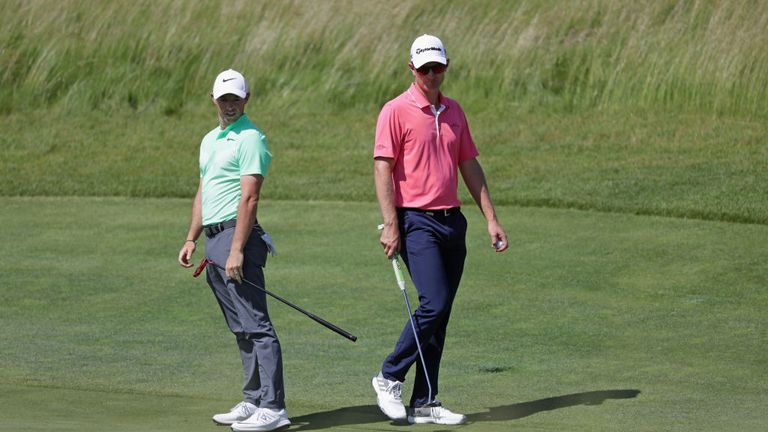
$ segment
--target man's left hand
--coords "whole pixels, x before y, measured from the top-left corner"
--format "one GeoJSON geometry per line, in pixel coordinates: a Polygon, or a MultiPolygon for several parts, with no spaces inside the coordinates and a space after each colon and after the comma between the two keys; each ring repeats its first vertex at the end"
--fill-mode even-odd
{"type": "Polygon", "coordinates": [[[226,275],[231,279],[235,281],[239,284],[241,284],[243,275],[242,273],[243,261],[243,252],[231,251],[226,263],[225,268],[226,275]]]}
{"type": "Polygon", "coordinates": [[[495,249],[496,252],[501,252],[505,251],[508,247],[508,241],[507,236],[505,232],[499,223],[495,221],[488,222],[488,232],[490,236],[491,242],[491,247],[495,249]]]}

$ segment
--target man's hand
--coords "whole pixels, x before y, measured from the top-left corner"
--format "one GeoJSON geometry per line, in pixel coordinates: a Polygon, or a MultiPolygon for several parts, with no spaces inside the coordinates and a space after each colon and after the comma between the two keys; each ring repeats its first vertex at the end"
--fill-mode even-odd
{"type": "Polygon", "coordinates": [[[397,226],[393,225],[385,225],[382,231],[380,238],[380,243],[384,249],[386,255],[389,260],[399,251],[400,245],[400,241],[399,230],[397,226]]]}
{"type": "Polygon", "coordinates": [[[497,252],[501,252],[505,251],[508,247],[508,241],[507,236],[505,232],[501,226],[497,221],[492,221],[488,223],[488,232],[490,236],[491,240],[491,245],[497,252]]]}
{"type": "Polygon", "coordinates": [[[232,250],[228,258],[225,266],[225,270],[226,274],[230,279],[235,280],[238,284],[242,284],[242,269],[244,257],[242,252],[236,250],[232,250]]]}
{"type": "Polygon", "coordinates": [[[178,260],[179,264],[183,267],[188,268],[192,267],[193,265],[190,261],[191,258],[196,249],[196,244],[192,241],[186,241],[183,245],[179,253],[178,260]]]}

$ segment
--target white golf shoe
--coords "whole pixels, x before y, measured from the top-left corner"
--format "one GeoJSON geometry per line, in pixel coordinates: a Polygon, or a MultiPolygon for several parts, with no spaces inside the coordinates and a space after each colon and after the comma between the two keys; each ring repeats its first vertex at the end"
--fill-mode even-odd
{"type": "Polygon", "coordinates": [[[287,427],[291,424],[286,409],[276,410],[265,408],[259,408],[253,415],[246,420],[234,423],[231,427],[233,431],[237,432],[260,431],[273,431],[282,428],[287,427]]]}
{"type": "Polygon", "coordinates": [[[402,382],[389,380],[383,377],[380,371],[372,380],[372,385],[377,395],[377,404],[383,413],[392,420],[397,421],[405,421],[407,417],[405,408],[402,402],[401,394],[402,392],[402,382]]]}
{"type": "Polygon", "coordinates": [[[234,406],[228,413],[217,414],[212,417],[213,421],[217,424],[227,426],[239,421],[245,420],[254,414],[258,409],[254,404],[244,401],[234,406]]]}
{"type": "Polygon", "coordinates": [[[412,424],[418,424],[431,423],[445,425],[458,425],[466,422],[466,416],[461,414],[454,413],[443,407],[440,405],[435,406],[430,406],[413,408],[411,413],[408,417],[408,422],[412,424]]]}

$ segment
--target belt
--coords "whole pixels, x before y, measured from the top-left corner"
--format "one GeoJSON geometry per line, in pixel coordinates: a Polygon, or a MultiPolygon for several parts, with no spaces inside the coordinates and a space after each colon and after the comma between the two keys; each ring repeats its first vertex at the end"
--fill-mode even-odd
{"type": "Polygon", "coordinates": [[[203,227],[203,229],[207,238],[211,238],[221,232],[225,230],[236,226],[236,218],[231,220],[225,221],[220,223],[207,225],[203,227]]]}
{"type": "Polygon", "coordinates": [[[453,215],[460,213],[460,207],[452,207],[454,208],[442,209],[427,209],[429,210],[414,208],[401,208],[401,210],[422,213],[433,217],[436,216],[445,216],[445,217],[453,215]]]}

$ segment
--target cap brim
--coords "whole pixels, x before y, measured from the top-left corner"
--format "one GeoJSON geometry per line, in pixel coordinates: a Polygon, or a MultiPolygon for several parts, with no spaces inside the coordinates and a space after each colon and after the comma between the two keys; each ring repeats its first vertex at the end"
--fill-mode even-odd
{"type": "Polygon", "coordinates": [[[414,67],[418,68],[424,65],[431,62],[436,62],[445,65],[447,64],[447,58],[437,53],[430,53],[418,56],[418,58],[412,61],[414,67]]]}
{"type": "Polygon", "coordinates": [[[224,95],[229,94],[233,94],[241,98],[245,98],[247,95],[247,93],[238,88],[224,87],[226,88],[219,88],[214,91],[213,94],[214,99],[217,99],[224,95]]]}

